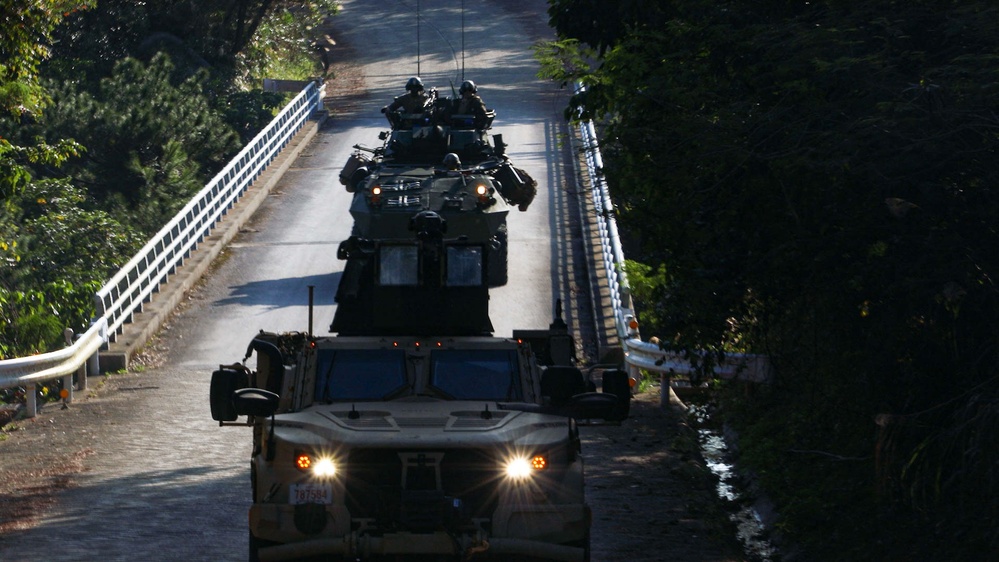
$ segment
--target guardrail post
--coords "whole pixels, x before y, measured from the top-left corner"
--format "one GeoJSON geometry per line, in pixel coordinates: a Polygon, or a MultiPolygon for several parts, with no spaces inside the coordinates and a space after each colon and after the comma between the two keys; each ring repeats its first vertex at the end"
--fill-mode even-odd
{"type": "Polygon", "coordinates": [[[87,377],[92,376],[98,376],[100,373],[100,369],[99,352],[95,352],[86,362],[87,375],[84,379],[84,385],[82,389],[86,390],[86,381],[87,377]]]}
{"type": "Polygon", "coordinates": [[[73,378],[75,377],[71,374],[62,378],[62,388],[60,392],[60,396],[64,401],[64,403],[71,403],[73,399],[74,389],[73,378]]]}
{"type": "MultiPolygon", "coordinates": [[[[67,403],[72,402],[74,389],[73,374],[69,374],[62,378],[62,388],[60,392],[60,397],[67,403]]],[[[74,334],[74,329],[67,327],[64,331],[64,336],[67,347],[73,346],[74,334]]]]}
{"type": "Polygon", "coordinates": [[[33,418],[37,416],[37,388],[34,383],[30,383],[25,386],[25,398],[26,402],[25,406],[26,412],[26,417],[33,418]]]}
{"type": "Polygon", "coordinates": [[[88,362],[81,365],[78,369],[76,373],[77,385],[77,389],[81,391],[85,391],[88,389],[87,372],[89,360],[88,358],[88,362]]]}

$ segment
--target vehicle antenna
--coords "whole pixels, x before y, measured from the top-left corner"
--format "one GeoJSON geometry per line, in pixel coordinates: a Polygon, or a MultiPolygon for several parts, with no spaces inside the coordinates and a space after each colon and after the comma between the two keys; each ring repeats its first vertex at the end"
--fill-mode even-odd
{"type": "Polygon", "coordinates": [[[416,4],[417,20],[417,76],[421,76],[421,71],[420,64],[421,60],[420,41],[420,2],[421,1],[417,0],[416,4]]]}
{"type": "Polygon", "coordinates": [[[311,336],[313,333],[313,321],[314,299],[314,293],[315,285],[308,285],[308,331],[307,333],[311,336]]]}
{"type": "Polygon", "coordinates": [[[465,74],[465,18],[464,20],[465,13],[465,4],[464,0],[462,0],[461,5],[461,57],[462,61],[461,70],[461,78],[464,82],[465,74]]]}

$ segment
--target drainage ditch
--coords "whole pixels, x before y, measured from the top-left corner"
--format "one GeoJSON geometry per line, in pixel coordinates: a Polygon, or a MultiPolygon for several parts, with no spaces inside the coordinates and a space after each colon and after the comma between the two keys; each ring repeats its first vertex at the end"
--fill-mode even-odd
{"type": "Polygon", "coordinates": [[[730,519],[737,525],[737,538],[741,543],[748,560],[755,562],[778,562],[780,558],[777,550],[767,538],[767,523],[772,520],[772,509],[767,499],[750,497],[733,461],[730,447],[723,433],[715,428],[719,425],[711,419],[711,409],[708,405],[687,403],[687,408],[696,424],[701,452],[708,467],[718,478],[717,493],[719,497],[731,503],[735,508],[730,515],[730,519]]]}

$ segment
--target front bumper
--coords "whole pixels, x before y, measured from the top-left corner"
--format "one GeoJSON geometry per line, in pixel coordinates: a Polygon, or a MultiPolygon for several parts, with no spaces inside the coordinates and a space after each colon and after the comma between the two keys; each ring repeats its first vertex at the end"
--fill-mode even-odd
{"type": "Polygon", "coordinates": [[[395,532],[375,536],[364,532],[350,531],[350,515],[340,506],[326,506],[326,526],[321,532],[311,536],[303,534],[296,526],[294,506],[279,504],[255,504],[250,511],[250,531],[258,538],[285,544],[260,548],[258,555],[261,562],[287,560],[316,555],[335,555],[359,557],[412,554],[433,554],[468,557],[495,554],[538,557],[556,561],[579,562],[585,560],[585,551],[582,547],[566,546],[566,542],[581,544],[587,535],[591,521],[591,511],[586,504],[509,506],[497,509],[492,522],[492,537],[482,532],[457,535],[441,531],[430,533],[395,532]]]}
{"type": "Polygon", "coordinates": [[[478,555],[489,555],[493,554],[538,557],[555,561],[582,562],[586,559],[584,548],[520,539],[467,540],[459,544],[445,532],[437,532],[430,534],[414,534],[402,532],[378,537],[353,535],[337,539],[317,539],[262,548],[258,551],[259,561],[266,562],[297,559],[302,557],[321,555],[336,555],[365,557],[404,554],[435,554],[461,556],[466,560],[478,555]]]}

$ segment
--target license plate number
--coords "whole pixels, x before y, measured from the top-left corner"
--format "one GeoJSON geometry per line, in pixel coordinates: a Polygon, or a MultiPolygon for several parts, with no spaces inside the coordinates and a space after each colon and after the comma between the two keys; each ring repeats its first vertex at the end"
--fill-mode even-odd
{"type": "Polygon", "coordinates": [[[290,493],[289,504],[306,504],[310,503],[323,504],[331,504],[333,500],[332,495],[332,484],[310,483],[290,484],[290,493]]]}

